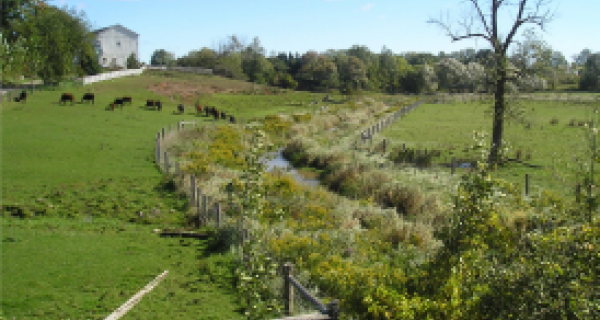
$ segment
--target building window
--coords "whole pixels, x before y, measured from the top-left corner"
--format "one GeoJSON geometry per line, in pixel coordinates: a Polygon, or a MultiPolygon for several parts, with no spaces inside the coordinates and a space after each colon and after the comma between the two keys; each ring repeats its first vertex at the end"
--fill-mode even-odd
{"type": "Polygon", "coordinates": [[[121,42],[119,41],[117,41],[117,46],[120,47],[121,46],[121,42]]]}

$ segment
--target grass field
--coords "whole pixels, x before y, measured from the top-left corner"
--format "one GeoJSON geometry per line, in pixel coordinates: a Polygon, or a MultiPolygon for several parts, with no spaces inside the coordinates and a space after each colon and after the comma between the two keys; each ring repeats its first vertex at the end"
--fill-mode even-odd
{"type": "Polygon", "coordinates": [[[70,319],[97,318],[106,316],[165,269],[171,270],[168,278],[130,312],[129,319],[198,319],[236,319],[239,315],[239,304],[227,290],[233,286],[230,282],[214,283],[205,277],[228,273],[225,267],[232,261],[229,256],[211,255],[205,244],[187,242],[180,246],[178,240],[161,239],[150,233],[150,227],[181,226],[186,225],[187,200],[180,194],[167,186],[154,162],[155,133],[160,129],[181,120],[198,120],[201,125],[212,123],[212,119],[197,117],[190,104],[199,98],[203,105],[213,105],[238,117],[248,118],[288,110],[304,109],[315,95],[303,93],[252,96],[245,93],[255,87],[248,83],[208,76],[191,76],[187,74],[158,72],[97,83],[83,87],[67,86],[55,91],[35,91],[24,104],[4,101],[1,107],[2,131],[2,315],[7,318],[70,319]],[[95,104],[58,105],[61,92],[70,92],[80,99],[84,92],[95,92],[95,104]],[[127,95],[133,98],[133,105],[111,111],[105,109],[114,98],[127,95]],[[161,99],[164,106],[162,112],[142,108],[146,99],[161,99]],[[177,103],[183,103],[188,107],[183,115],[175,113],[177,103]],[[161,217],[150,218],[147,214],[153,208],[161,209],[161,217]],[[194,87],[195,96],[185,95],[194,87]],[[15,215],[29,219],[19,220],[10,215],[15,215]],[[146,214],[143,218],[137,216],[140,211],[146,214]]]}
{"type": "Polygon", "coordinates": [[[211,251],[206,240],[185,240],[177,238],[161,238],[152,232],[152,227],[126,224],[114,219],[60,219],[24,220],[2,217],[2,315],[8,319],[104,319],[166,269],[169,275],[151,292],[144,297],[123,319],[198,319],[199,314],[202,319],[242,319],[241,315],[232,306],[236,306],[236,297],[232,289],[232,266],[228,255],[211,251]]]}
{"type": "MultiPolygon", "coordinates": [[[[504,138],[512,147],[508,154],[508,158],[519,158],[528,164],[542,167],[536,168],[513,162],[495,172],[496,176],[524,186],[526,173],[530,174],[532,192],[536,193],[542,189],[549,189],[564,195],[573,195],[575,180],[574,168],[576,163],[575,156],[581,157],[586,149],[585,131],[583,126],[570,125],[570,121],[582,122],[591,118],[593,104],[579,104],[555,101],[523,101],[526,123],[508,122],[505,126],[504,138]],[[551,123],[554,118],[557,123],[551,123]]],[[[473,131],[486,131],[490,136],[492,131],[492,116],[485,112],[490,110],[489,106],[477,103],[456,103],[452,104],[423,104],[403,119],[384,131],[381,136],[390,139],[397,147],[403,143],[408,148],[435,150],[442,150],[440,158],[434,158],[434,163],[449,163],[453,156],[458,160],[474,160],[474,152],[463,152],[473,145],[473,131]]],[[[488,135],[485,143],[490,143],[488,135]]]]}

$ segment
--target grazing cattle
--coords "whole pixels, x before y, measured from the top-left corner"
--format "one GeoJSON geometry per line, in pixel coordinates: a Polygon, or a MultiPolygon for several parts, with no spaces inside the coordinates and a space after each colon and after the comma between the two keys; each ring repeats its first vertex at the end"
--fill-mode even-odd
{"type": "Polygon", "coordinates": [[[221,119],[224,119],[225,121],[226,117],[226,113],[225,112],[221,112],[221,119]]]}
{"type": "Polygon", "coordinates": [[[146,105],[148,107],[153,107],[155,106],[155,102],[152,100],[147,100],[146,105]]]}
{"type": "Polygon", "coordinates": [[[202,107],[198,102],[196,105],[196,110],[198,114],[202,112],[202,107]]]}
{"type": "Polygon", "coordinates": [[[73,94],[69,93],[63,93],[61,96],[59,103],[59,104],[64,103],[66,104],[67,101],[70,101],[72,106],[74,102],[74,98],[73,94]]]}
{"type": "Polygon", "coordinates": [[[122,97],[122,101],[124,103],[122,104],[127,103],[130,105],[132,104],[132,98],[129,96],[125,96],[127,97],[122,97]]]}
{"type": "Polygon", "coordinates": [[[156,106],[158,111],[161,111],[162,109],[162,103],[159,101],[154,101],[154,105],[156,106]]]}
{"type": "Polygon", "coordinates": [[[208,118],[211,112],[211,107],[208,107],[208,105],[205,109],[206,118],[207,116],[208,118]]]}
{"type": "Polygon", "coordinates": [[[235,124],[236,122],[235,121],[235,117],[234,116],[230,116],[229,119],[230,123],[235,124]]]}
{"type": "Polygon", "coordinates": [[[121,98],[117,98],[114,100],[114,104],[120,106],[122,109],[123,105],[123,99],[121,98]]]}
{"type": "Polygon", "coordinates": [[[85,101],[90,101],[91,99],[93,105],[94,103],[94,98],[95,100],[94,93],[85,93],[82,98],[81,101],[82,104],[84,100],[85,101]]]}
{"type": "Polygon", "coordinates": [[[213,114],[215,120],[218,120],[219,118],[219,113],[217,110],[217,112],[213,114]]]}
{"type": "Polygon", "coordinates": [[[181,104],[179,104],[177,108],[179,113],[184,113],[184,106],[181,104]]]}
{"type": "Polygon", "coordinates": [[[21,101],[25,102],[27,98],[27,94],[25,90],[23,90],[18,97],[15,97],[14,100],[16,102],[21,102],[21,101]]]}

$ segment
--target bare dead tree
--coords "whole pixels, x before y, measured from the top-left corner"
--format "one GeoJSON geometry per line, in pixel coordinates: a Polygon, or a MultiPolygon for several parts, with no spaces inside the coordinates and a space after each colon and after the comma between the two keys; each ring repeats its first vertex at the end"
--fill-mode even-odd
{"type": "Polygon", "coordinates": [[[552,21],[554,15],[548,7],[553,0],[520,0],[516,1],[498,0],[469,0],[472,11],[465,15],[454,24],[448,18],[430,19],[428,23],[439,25],[453,42],[465,39],[473,39],[482,38],[488,41],[494,50],[494,66],[493,79],[495,104],[494,105],[493,128],[490,153],[488,157],[488,162],[497,163],[501,160],[499,156],[502,145],[502,141],[506,108],[505,91],[507,81],[514,80],[514,77],[508,69],[507,51],[520,27],[525,24],[535,24],[544,31],[545,25],[552,21]],[[512,6],[517,6],[518,10],[514,22],[510,28],[508,34],[504,38],[498,26],[499,14],[502,9],[507,9],[512,6]],[[484,5],[488,5],[489,11],[484,11],[484,5]]]}

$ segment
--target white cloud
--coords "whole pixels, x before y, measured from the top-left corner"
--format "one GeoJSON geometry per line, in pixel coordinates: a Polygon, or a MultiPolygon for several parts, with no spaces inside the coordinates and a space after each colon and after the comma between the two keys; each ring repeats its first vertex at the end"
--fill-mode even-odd
{"type": "Polygon", "coordinates": [[[367,11],[373,8],[375,4],[371,3],[369,3],[365,5],[360,8],[360,11],[367,11]]]}

